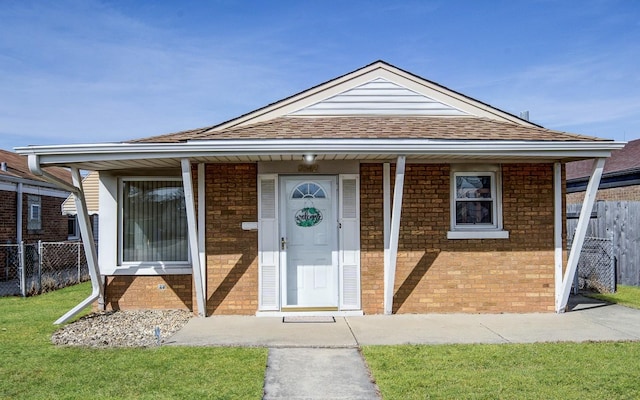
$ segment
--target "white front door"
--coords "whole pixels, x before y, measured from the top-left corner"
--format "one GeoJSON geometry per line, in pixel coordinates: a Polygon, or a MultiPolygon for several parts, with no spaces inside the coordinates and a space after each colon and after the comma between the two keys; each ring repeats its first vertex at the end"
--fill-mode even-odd
{"type": "Polygon", "coordinates": [[[336,209],[337,205],[337,177],[311,176],[281,177],[281,237],[282,305],[286,308],[338,308],[338,239],[337,234],[338,226],[336,209]]]}

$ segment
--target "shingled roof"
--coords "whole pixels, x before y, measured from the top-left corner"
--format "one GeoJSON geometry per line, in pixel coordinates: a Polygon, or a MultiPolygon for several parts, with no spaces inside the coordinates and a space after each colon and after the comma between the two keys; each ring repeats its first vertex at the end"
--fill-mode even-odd
{"type": "MultiPolygon", "coordinates": [[[[0,150],[0,162],[5,163],[4,166],[6,170],[0,168],[0,178],[7,177],[26,179],[35,181],[46,182],[44,179],[31,173],[28,166],[27,157],[5,150],[0,150]]],[[[71,183],[71,174],[68,169],[57,167],[51,167],[46,171],[66,182],[71,183]]]]}
{"type": "Polygon", "coordinates": [[[128,143],[180,143],[189,141],[243,139],[421,139],[444,140],[493,140],[516,141],[609,141],[604,139],[551,130],[539,127],[532,127],[475,117],[427,117],[405,116],[347,116],[343,117],[279,117],[272,120],[239,127],[217,130],[214,126],[128,141],[128,143]]]}
{"type": "MultiPolygon", "coordinates": [[[[623,149],[612,151],[610,158],[606,160],[603,175],[613,175],[640,171],[640,139],[628,142],[623,149]]],[[[591,175],[593,162],[590,160],[583,160],[574,162],[568,163],[566,167],[567,180],[587,178],[591,175]]]]}

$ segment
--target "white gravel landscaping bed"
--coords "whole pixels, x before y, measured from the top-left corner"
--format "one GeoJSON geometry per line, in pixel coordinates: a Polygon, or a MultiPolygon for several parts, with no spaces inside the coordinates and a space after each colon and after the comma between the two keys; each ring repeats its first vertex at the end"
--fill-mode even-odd
{"type": "Polygon", "coordinates": [[[78,346],[98,348],[123,347],[147,347],[158,346],[184,326],[193,315],[191,311],[181,310],[132,310],[130,311],[112,311],[96,312],[83,317],[61,328],[52,335],[52,343],[62,346],[78,346]]]}

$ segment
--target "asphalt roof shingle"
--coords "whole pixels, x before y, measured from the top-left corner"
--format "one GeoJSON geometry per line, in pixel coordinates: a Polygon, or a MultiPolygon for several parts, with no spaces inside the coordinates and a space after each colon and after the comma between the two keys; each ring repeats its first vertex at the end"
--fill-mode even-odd
{"type": "MultiPolygon", "coordinates": [[[[46,180],[31,173],[28,166],[27,157],[5,150],[0,150],[0,162],[6,163],[6,171],[0,170],[0,177],[4,176],[16,178],[28,179],[37,181],[46,182],[46,180]]],[[[58,178],[68,183],[71,183],[71,174],[69,170],[61,167],[49,167],[47,171],[58,178]]]]}
{"type": "MultiPolygon", "coordinates": [[[[625,171],[636,171],[640,170],[640,139],[628,142],[623,149],[611,151],[611,157],[606,160],[603,172],[605,174],[613,174],[625,171]]],[[[590,176],[592,171],[593,160],[582,160],[566,164],[566,176],[568,180],[575,179],[585,178],[590,176]]]]}
{"type": "Polygon", "coordinates": [[[608,141],[604,139],[551,130],[539,127],[531,127],[510,123],[475,117],[426,117],[404,116],[350,116],[346,117],[282,117],[245,126],[218,130],[214,126],[128,141],[131,143],[177,143],[200,140],[261,139],[423,139],[446,140],[501,140],[524,141],[608,141]]]}

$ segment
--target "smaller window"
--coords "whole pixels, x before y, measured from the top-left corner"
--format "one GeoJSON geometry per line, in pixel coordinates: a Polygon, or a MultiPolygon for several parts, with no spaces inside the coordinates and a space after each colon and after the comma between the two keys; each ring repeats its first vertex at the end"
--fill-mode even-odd
{"type": "Polygon", "coordinates": [[[40,230],[42,227],[41,202],[40,196],[33,196],[29,195],[27,199],[28,210],[28,215],[27,230],[40,230]]]}
{"type": "Polygon", "coordinates": [[[294,199],[313,198],[322,199],[326,198],[325,191],[320,186],[315,183],[311,182],[306,182],[299,185],[294,189],[291,197],[294,199]]]}
{"type": "Polygon", "coordinates": [[[504,239],[509,237],[508,232],[503,230],[502,223],[501,184],[500,167],[491,165],[479,166],[467,165],[469,166],[452,166],[451,185],[451,231],[446,235],[450,239],[504,239]]]}
{"type": "Polygon", "coordinates": [[[77,215],[68,215],[68,239],[70,240],[77,239],[79,238],[78,227],[77,215]]]}
{"type": "Polygon", "coordinates": [[[455,227],[496,227],[496,194],[495,173],[455,173],[455,227]]]}

